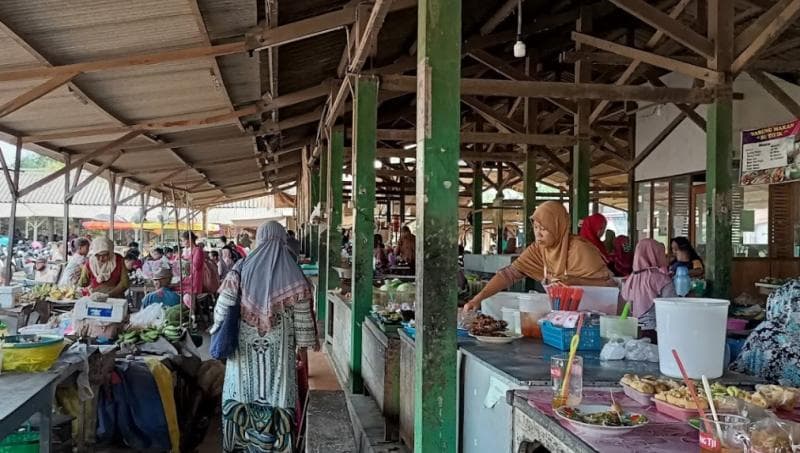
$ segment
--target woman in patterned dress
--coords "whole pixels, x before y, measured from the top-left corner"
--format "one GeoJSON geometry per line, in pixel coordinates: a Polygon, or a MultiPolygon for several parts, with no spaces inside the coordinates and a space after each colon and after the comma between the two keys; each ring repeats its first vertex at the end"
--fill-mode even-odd
{"type": "Polygon", "coordinates": [[[286,230],[278,223],[273,221],[260,225],[256,237],[256,247],[245,260],[240,260],[228,274],[220,289],[220,296],[215,309],[215,332],[229,314],[235,316],[235,310],[240,310],[237,350],[227,359],[223,397],[223,451],[228,452],[293,452],[295,410],[298,406],[298,388],[296,365],[298,354],[303,360],[307,348],[318,346],[312,304],[312,288],[288,249],[286,230]]]}
{"type": "Polygon", "coordinates": [[[750,333],[739,356],[731,365],[731,370],[757,376],[776,384],[791,386],[800,386],[800,278],[796,278],[770,293],[767,304],[766,319],[750,333]]]}

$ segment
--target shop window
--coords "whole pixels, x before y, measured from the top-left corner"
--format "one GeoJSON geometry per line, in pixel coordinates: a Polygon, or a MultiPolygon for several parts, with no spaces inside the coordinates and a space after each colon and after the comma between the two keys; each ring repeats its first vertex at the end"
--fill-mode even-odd
{"type": "Polygon", "coordinates": [[[649,182],[637,183],[637,195],[636,218],[635,220],[636,224],[636,241],[646,238],[650,238],[652,210],[651,199],[652,199],[651,195],[652,183],[649,182]]]}
{"type": "Polygon", "coordinates": [[[754,185],[734,188],[732,195],[732,231],[733,253],[734,257],[765,258],[769,256],[770,230],[770,185],[754,185]]]}
{"type": "Polygon", "coordinates": [[[669,218],[670,214],[669,210],[670,202],[670,184],[668,180],[658,181],[653,182],[653,213],[652,217],[653,227],[653,239],[660,242],[666,246],[669,242],[670,238],[669,225],[669,218]]]}

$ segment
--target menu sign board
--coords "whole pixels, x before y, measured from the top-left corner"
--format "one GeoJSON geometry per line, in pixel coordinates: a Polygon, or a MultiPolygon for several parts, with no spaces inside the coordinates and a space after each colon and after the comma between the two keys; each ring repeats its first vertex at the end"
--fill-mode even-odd
{"type": "Polygon", "coordinates": [[[745,185],[766,184],[779,183],[800,180],[800,119],[792,122],[774,126],[742,131],[742,146],[740,184],[745,185]]]}

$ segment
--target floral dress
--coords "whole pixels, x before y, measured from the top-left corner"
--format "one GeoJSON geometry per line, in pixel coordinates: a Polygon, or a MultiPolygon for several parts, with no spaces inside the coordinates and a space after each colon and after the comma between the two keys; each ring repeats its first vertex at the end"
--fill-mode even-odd
{"type": "Polygon", "coordinates": [[[794,279],[774,291],[768,298],[766,318],[748,337],[740,354],[731,366],[731,370],[761,377],[773,383],[790,386],[800,386],[800,279],[794,279]]]}

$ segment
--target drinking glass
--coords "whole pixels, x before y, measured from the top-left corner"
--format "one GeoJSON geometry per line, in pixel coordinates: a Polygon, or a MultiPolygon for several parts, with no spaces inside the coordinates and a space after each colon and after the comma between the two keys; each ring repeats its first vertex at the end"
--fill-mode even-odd
{"type": "Polygon", "coordinates": [[[748,427],[750,420],[742,416],[729,414],[718,414],[719,423],[715,422],[711,414],[707,414],[700,427],[699,440],[701,452],[710,453],[746,453],[749,449],[748,427]],[[711,432],[706,429],[706,425],[710,426],[711,432]]]}
{"type": "Polygon", "coordinates": [[[579,406],[582,400],[582,394],[583,384],[582,380],[583,374],[583,360],[581,356],[575,355],[573,359],[567,390],[566,399],[563,399],[562,391],[562,387],[567,374],[568,360],[568,353],[556,355],[551,357],[551,368],[550,368],[554,394],[553,399],[553,407],[559,407],[565,405],[571,407],[575,407],[579,406]]]}

